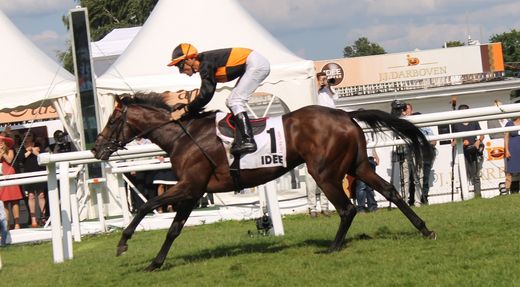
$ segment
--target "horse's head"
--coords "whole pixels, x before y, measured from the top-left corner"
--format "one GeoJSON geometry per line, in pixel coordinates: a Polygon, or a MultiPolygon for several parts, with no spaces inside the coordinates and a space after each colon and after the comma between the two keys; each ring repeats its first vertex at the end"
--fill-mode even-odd
{"type": "Polygon", "coordinates": [[[94,146],[91,151],[97,159],[106,160],[109,158],[112,153],[120,149],[123,149],[126,144],[126,140],[132,137],[132,132],[127,123],[128,106],[125,102],[125,97],[116,97],[116,101],[117,103],[115,108],[107,123],[102,131],[97,137],[94,146]]]}
{"type": "Polygon", "coordinates": [[[137,93],[134,95],[125,94],[116,96],[116,106],[105,127],[97,137],[94,147],[91,150],[97,159],[107,160],[111,154],[120,149],[124,149],[125,145],[137,137],[145,137],[152,131],[170,121],[170,116],[171,108],[165,103],[162,95],[157,93],[137,93]]]}

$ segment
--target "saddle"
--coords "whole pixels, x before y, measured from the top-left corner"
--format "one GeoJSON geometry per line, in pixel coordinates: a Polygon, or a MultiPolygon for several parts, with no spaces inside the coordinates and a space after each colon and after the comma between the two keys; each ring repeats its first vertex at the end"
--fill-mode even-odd
{"type": "MultiPolygon", "coordinates": [[[[235,134],[236,124],[233,115],[229,112],[223,119],[218,122],[217,127],[222,135],[232,138],[234,138],[235,134]]],[[[250,121],[253,133],[253,135],[257,135],[261,133],[265,130],[267,118],[260,118],[258,119],[251,119],[250,121]]]]}

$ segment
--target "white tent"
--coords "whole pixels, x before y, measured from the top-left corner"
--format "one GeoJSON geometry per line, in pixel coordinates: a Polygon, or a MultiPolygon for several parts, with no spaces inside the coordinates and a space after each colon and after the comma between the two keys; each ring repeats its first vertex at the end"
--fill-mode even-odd
{"type": "Polygon", "coordinates": [[[74,111],[75,103],[76,86],[73,75],[64,69],[40,50],[18,30],[14,24],[0,11],[0,35],[2,35],[2,45],[0,45],[0,82],[0,111],[10,111],[14,109],[22,109],[28,107],[38,107],[42,101],[52,102],[58,113],[62,122],[73,139],[80,139],[75,124],[78,120],[74,111]]]}
{"type": "Polygon", "coordinates": [[[132,27],[130,28],[118,28],[113,30],[100,40],[91,43],[91,50],[93,61],[95,74],[99,76],[103,74],[117,59],[121,55],[137,34],[142,27],[132,27]]]}
{"type": "MultiPolygon", "coordinates": [[[[170,60],[172,49],[181,42],[191,42],[200,51],[229,47],[247,47],[258,51],[271,61],[271,74],[257,91],[270,93],[278,97],[292,110],[313,103],[314,79],[314,66],[312,61],[303,60],[289,51],[262,27],[234,0],[207,1],[203,0],[182,1],[176,0],[160,0],[148,19],[131,44],[112,66],[96,81],[100,98],[99,102],[104,104],[101,111],[105,120],[112,110],[111,97],[106,97],[110,93],[118,93],[138,91],[153,91],[158,92],[196,89],[200,86],[200,78],[196,76],[190,77],[178,73],[177,68],[165,66],[170,60]]],[[[217,86],[217,93],[207,108],[225,109],[224,101],[235,83],[227,83],[217,86]]]]}

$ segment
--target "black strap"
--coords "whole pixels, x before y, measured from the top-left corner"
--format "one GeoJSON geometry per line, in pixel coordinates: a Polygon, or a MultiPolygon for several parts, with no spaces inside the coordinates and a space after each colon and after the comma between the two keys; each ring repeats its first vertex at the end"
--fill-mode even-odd
{"type": "Polygon", "coordinates": [[[201,151],[211,165],[213,170],[215,170],[217,166],[216,164],[209,156],[205,151],[198,143],[193,137],[182,123],[180,120],[176,120],[175,122],[179,125],[186,135],[188,135],[190,138],[194,143],[201,151]]]}
{"type": "Polygon", "coordinates": [[[239,154],[233,154],[234,159],[230,167],[230,174],[232,178],[236,193],[237,192],[238,192],[243,189],[242,188],[240,172],[240,163],[241,155],[239,154]]]}

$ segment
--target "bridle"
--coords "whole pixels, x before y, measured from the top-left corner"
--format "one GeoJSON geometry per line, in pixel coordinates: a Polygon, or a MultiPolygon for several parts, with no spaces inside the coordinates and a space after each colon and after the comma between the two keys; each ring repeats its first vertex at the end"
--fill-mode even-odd
{"type": "MultiPolygon", "coordinates": [[[[115,128],[112,128],[108,137],[108,143],[103,147],[103,151],[111,154],[119,150],[125,150],[127,144],[133,141],[138,138],[142,138],[151,132],[169,123],[174,122],[179,125],[184,133],[179,133],[176,137],[172,139],[172,143],[179,139],[182,135],[186,134],[195,144],[201,151],[206,158],[210,163],[213,169],[216,169],[216,164],[202,148],[193,137],[186,127],[190,126],[194,119],[191,119],[185,127],[180,120],[169,120],[159,124],[159,125],[150,127],[147,129],[128,139],[123,141],[119,140],[123,131],[123,127],[127,119],[127,114],[128,108],[126,105],[122,105],[122,107],[118,105],[115,109],[120,111],[123,115],[115,119],[113,123],[108,123],[115,126],[115,128]]],[[[99,136],[103,137],[102,135],[99,136]]]]}
{"type": "Polygon", "coordinates": [[[122,106],[121,108],[118,104],[115,109],[121,112],[123,114],[111,123],[110,122],[111,120],[108,121],[111,126],[116,126],[113,128],[111,127],[108,137],[104,137],[103,135],[98,135],[101,137],[107,139],[107,144],[104,145],[102,151],[111,154],[116,151],[126,149],[125,146],[129,141],[124,141],[119,140],[121,134],[123,130],[123,126],[126,121],[127,115],[127,110],[128,110],[127,106],[122,106]]]}

